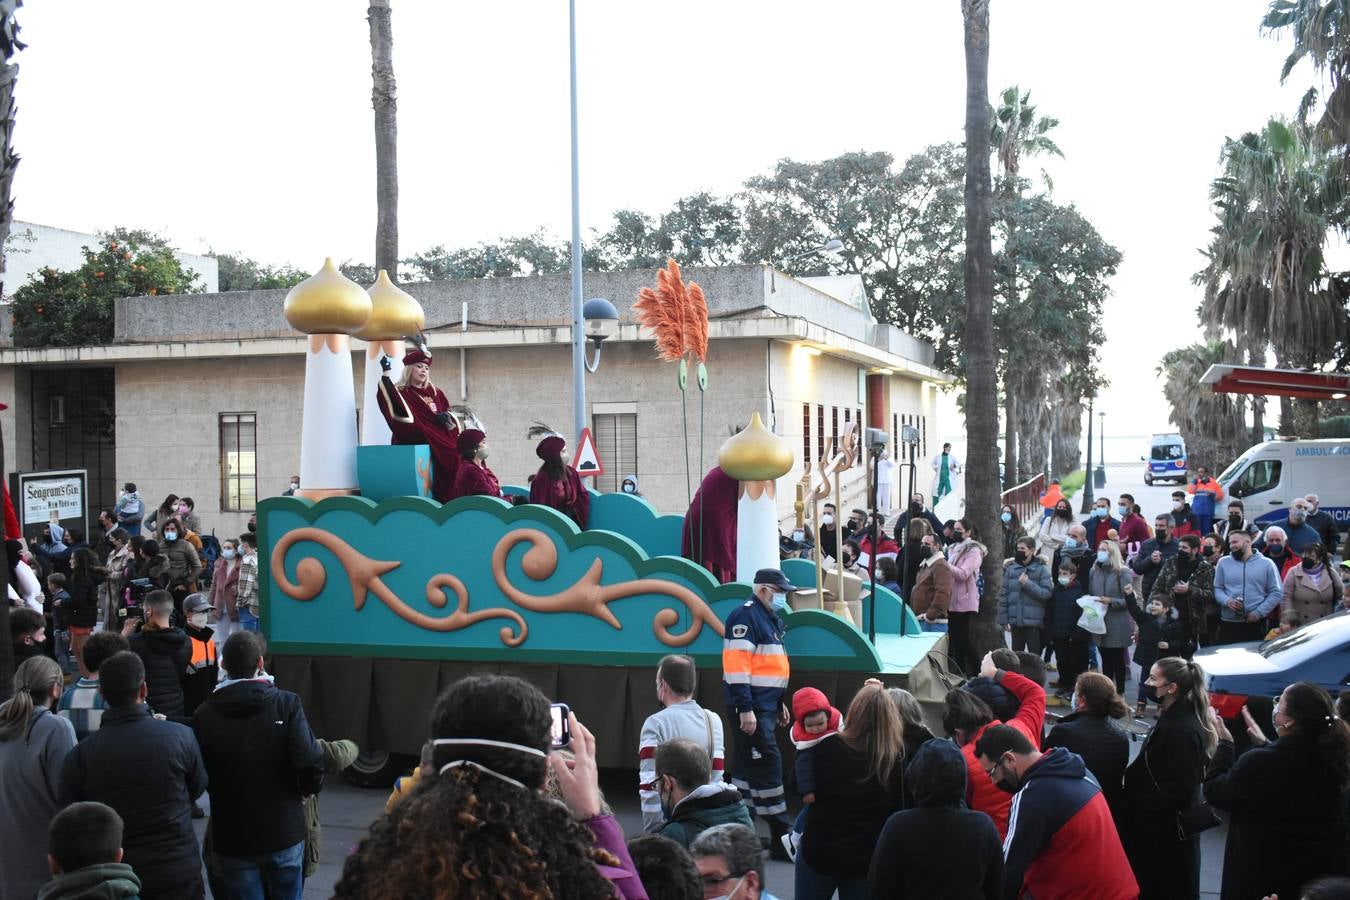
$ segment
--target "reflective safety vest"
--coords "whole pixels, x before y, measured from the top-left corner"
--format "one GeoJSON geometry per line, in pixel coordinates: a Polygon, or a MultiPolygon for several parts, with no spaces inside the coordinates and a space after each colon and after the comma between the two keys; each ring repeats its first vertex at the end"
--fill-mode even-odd
{"type": "Polygon", "coordinates": [[[782,701],[790,676],[789,661],[782,642],[783,627],[778,617],[767,609],[759,599],[752,597],[730,614],[726,622],[722,657],[724,698],[729,711],[734,714],[745,712],[777,712],[782,701]]]}
{"type": "Polygon", "coordinates": [[[217,649],[214,641],[210,638],[203,640],[190,636],[190,642],[192,650],[192,654],[187,670],[187,674],[192,674],[207,668],[217,666],[217,649]]]}

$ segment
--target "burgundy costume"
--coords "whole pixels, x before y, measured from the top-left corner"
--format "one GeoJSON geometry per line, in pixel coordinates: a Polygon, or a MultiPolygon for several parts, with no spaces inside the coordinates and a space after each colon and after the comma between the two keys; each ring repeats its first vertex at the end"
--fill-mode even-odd
{"type": "Polygon", "coordinates": [[[683,531],[681,555],[704,566],[723,584],[735,581],[737,541],[737,510],[739,495],[739,482],[725,474],[720,467],[713,467],[704,479],[687,512],[683,531]]]}
{"type": "MultiPolygon", "coordinates": [[[[390,410],[383,392],[377,392],[378,406],[392,432],[392,444],[399,445],[428,444],[432,458],[433,478],[432,495],[438,502],[450,501],[460,458],[457,449],[458,430],[453,424],[443,425],[437,421],[438,414],[450,412],[450,404],[443,391],[432,386],[418,388],[410,385],[397,389],[413,418],[411,423],[397,420],[395,412],[390,410]]],[[[404,358],[405,365],[431,361],[431,357],[418,351],[413,351],[404,358]]]]}
{"type": "MultiPolygon", "coordinates": [[[[589,494],[578,473],[571,466],[562,465],[563,473],[561,479],[550,476],[547,465],[541,466],[531,482],[529,503],[549,506],[563,513],[574,521],[583,529],[587,528],[590,503],[589,494]]],[[[538,445],[536,453],[543,460],[560,462],[565,443],[564,439],[555,435],[544,439],[538,445]]]]}
{"type": "Polygon", "coordinates": [[[464,458],[464,455],[475,451],[485,439],[485,434],[480,430],[470,428],[459,434],[457,444],[460,460],[450,494],[450,499],[475,495],[483,495],[501,498],[500,485],[495,475],[486,467],[464,458]]]}

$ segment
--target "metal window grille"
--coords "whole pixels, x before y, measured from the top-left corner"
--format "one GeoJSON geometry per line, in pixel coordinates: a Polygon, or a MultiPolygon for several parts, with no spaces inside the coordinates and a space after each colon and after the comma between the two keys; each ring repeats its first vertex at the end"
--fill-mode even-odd
{"type": "Polygon", "coordinates": [[[257,456],[256,413],[219,413],[219,436],[221,483],[221,511],[252,511],[257,505],[257,456]]]}
{"type": "Polygon", "coordinates": [[[810,404],[803,404],[803,416],[802,423],[803,427],[802,436],[802,467],[805,472],[811,466],[811,442],[810,427],[811,423],[810,408],[810,404]]]}
{"type": "Polygon", "coordinates": [[[593,416],[593,433],[596,443],[596,450],[605,466],[605,473],[595,479],[595,490],[603,492],[615,492],[619,490],[624,476],[638,473],[637,440],[637,415],[633,413],[597,414],[593,416]]]}
{"type": "Polygon", "coordinates": [[[817,404],[817,431],[816,429],[817,450],[816,459],[824,458],[826,454],[825,449],[825,414],[823,404],[817,404]]]}
{"type": "Polygon", "coordinates": [[[831,456],[837,455],[839,446],[838,440],[839,430],[839,411],[837,406],[831,406],[832,417],[831,450],[831,456]]]}

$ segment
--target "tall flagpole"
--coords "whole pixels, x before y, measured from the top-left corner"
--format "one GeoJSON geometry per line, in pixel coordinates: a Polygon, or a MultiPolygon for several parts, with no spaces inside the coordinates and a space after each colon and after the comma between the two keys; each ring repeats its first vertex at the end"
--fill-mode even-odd
{"type": "Polygon", "coordinates": [[[579,183],[576,42],[576,0],[569,0],[570,93],[572,234],[571,241],[572,362],[573,370],[574,420],[573,440],[578,440],[587,423],[585,393],[584,328],[582,290],[582,255],[579,201],[579,183]]]}

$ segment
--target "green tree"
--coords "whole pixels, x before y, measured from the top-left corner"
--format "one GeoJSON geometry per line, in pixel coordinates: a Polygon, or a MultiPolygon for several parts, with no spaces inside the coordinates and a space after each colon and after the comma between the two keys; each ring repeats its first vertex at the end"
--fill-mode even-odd
{"type": "MultiPolygon", "coordinates": [[[[1004,89],[992,117],[991,143],[997,153],[1002,175],[995,196],[1004,201],[1005,216],[1015,208],[1014,202],[1022,195],[1026,180],[1020,177],[1022,158],[1041,154],[1064,155],[1048,133],[1059,125],[1058,119],[1038,115],[1029,93],[1014,85],[1004,89]]],[[[1049,395],[1049,378],[1030,378],[1031,373],[1017,370],[1025,362],[1012,359],[1011,345],[1001,344],[1005,349],[1001,372],[1004,385],[1004,452],[1006,478],[1020,482],[1040,471],[1034,462],[1045,458],[1045,433],[1038,425],[1049,395]],[[1029,458],[1019,462],[1019,449],[1023,446],[1029,458]],[[1019,417],[1019,405],[1028,407],[1019,417]],[[1017,381],[1016,390],[1010,387],[1010,381],[1017,381]]],[[[1015,306],[1022,300],[1017,287],[1016,256],[1010,254],[1004,265],[1004,279],[1007,284],[1006,302],[1015,306]]],[[[996,208],[995,218],[1003,219],[1006,233],[1012,234],[1016,224],[1012,216],[1000,217],[996,208]]]]}
{"type": "Polygon", "coordinates": [[[1199,459],[1206,460],[1215,471],[1221,470],[1245,448],[1246,435],[1243,420],[1233,395],[1213,392],[1199,381],[1211,365],[1241,362],[1241,357],[1233,345],[1223,341],[1211,341],[1203,344],[1194,344],[1166,353],[1156,371],[1163,383],[1163,390],[1170,409],[1170,421],[1177,426],[1192,454],[1199,459]]]}
{"type": "Polygon", "coordinates": [[[126,237],[141,238],[145,233],[119,230],[103,235],[97,248],[83,247],[85,263],[75,270],[62,272],[48,267],[15,292],[12,313],[16,346],[24,347],[101,345],[113,340],[114,300],[125,297],[196,292],[196,272],[182,267],[167,244],[152,235],[147,246],[126,237]]]}
{"type": "MultiPolygon", "coordinates": [[[[1283,84],[1298,63],[1306,58],[1318,74],[1324,76],[1330,85],[1323,112],[1317,124],[1318,134],[1327,142],[1343,147],[1350,144],[1350,58],[1350,5],[1342,0],[1272,0],[1262,23],[1264,28],[1273,32],[1291,31],[1294,44],[1282,67],[1280,79],[1283,84]]],[[[1305,96],[1301,109],[1305,111],[1315,103],[1317,89],[1312,87],[1305,96]]]]}
{"type": "Polygon", "coordinates": [[[218,290],[222,292],[289,288],[308,277],[309,273],[289,265],[275,266],[266,265],[241,254],[214,253],[218,266],[218,290]]]}
{"type": "MultiPolygon", "coordinates": [[[[1316,144],[1307,125],[1272,118],[1263,130],[1225,141],[1221,157],[1221,175],[1212,183],[1211,194],[1217,219],[1205,254],[1208,265],[1194,277],[1205,289],[1200,316],[1212,338],[1233,332],[1251,349],[1251,358],[1263,358],[1269,346],[1281,366],[1316,367],[1332,360],[1347,336],[1346,296],[1341,279],[1333,278],[1325,265],[1324,248],[1345,198],[1344,158],[1316,144]]],[[[1299,431],[1316,437],[1316,405],[1308,402],[1299,431]]],[[[1281,401],[1281,432],[1295,433],[1292,404],[1281,401]]]]}
{"type": "MultiPolygon", "coordinates": [[[[997,405],[997,376],[993,313],[994,273],[992,246],[992,192],[989,151],[991,130],[988,83],[989,39],[989,0],[962,0],[966,73],[965,134],[965,254],[964,277],[966,307],[965,328],[966,421],[967,433],[966,514],[990,542],[1002,532],[998,516],[1000,495],[997,458],[998,416],[997,405]]],[[[1002,642],[993,619],[1002,576],[999,553],[987,553],[984,562],[985,593],[980,608],[980,643],[991,647],[1002,642]]]]}

